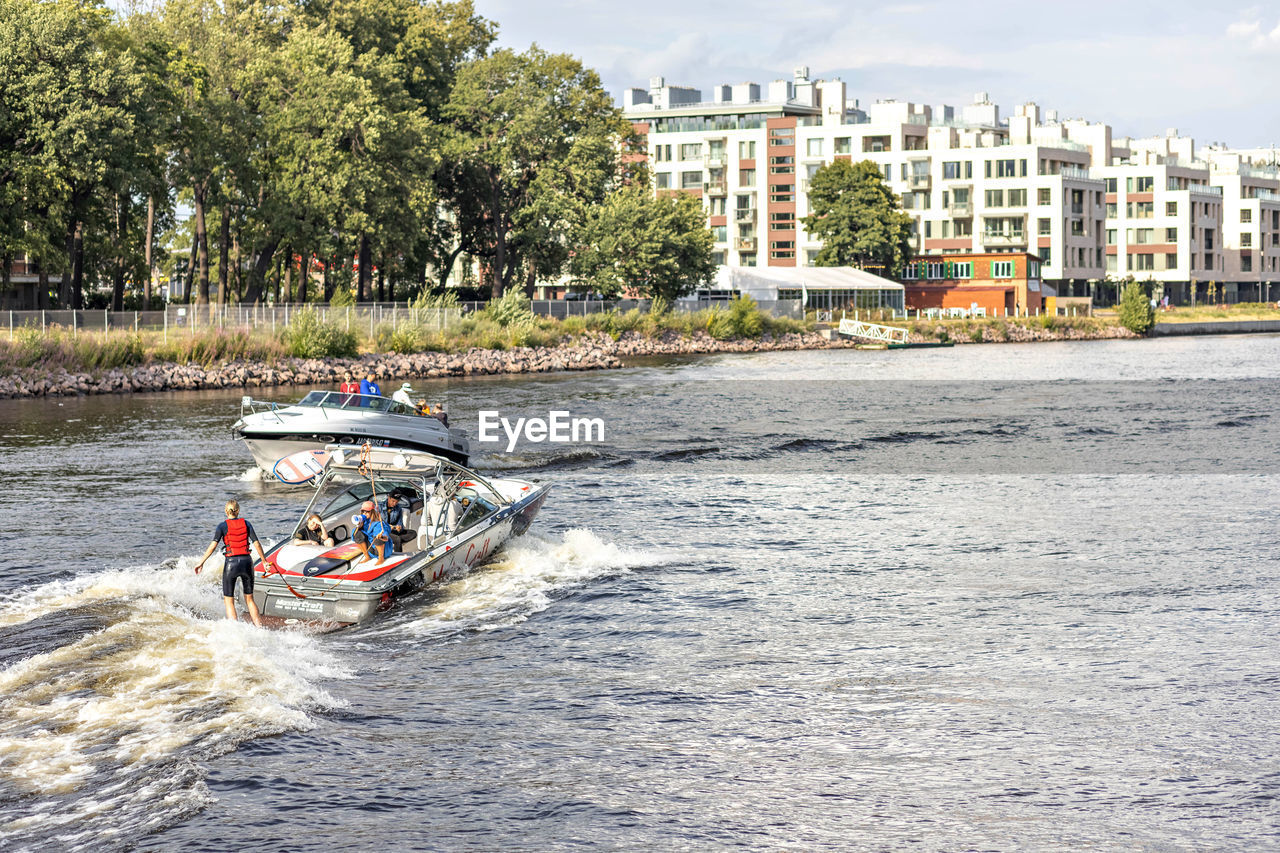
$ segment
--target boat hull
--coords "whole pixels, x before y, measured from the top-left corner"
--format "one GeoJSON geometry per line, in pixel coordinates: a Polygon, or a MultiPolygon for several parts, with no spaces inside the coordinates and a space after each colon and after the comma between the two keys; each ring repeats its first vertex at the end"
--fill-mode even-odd
{"type": "MultiPolygon", "coordinates": [[[[415,592],[446,577],[461,574],[479,565],[495,553],[512,538],[523,534],[541,507],[550,487],[544,485],[461,534],[428,550],[405,555],[395,554],[380,567],[369,561],[356,562],[341,573],[307,575],[304,571],[276,569],[259,564],[255,579],[254,599],[262,616],[288,621],[341,626],[363,622],[379,610],[388,607],[395,598],[415,592]]],[[[268,555],[269,561],[275,559],[288,542],[272,548],[268,555]]]]}
{"type": "Polygon", "coordinates": [[[303,451],[321,449],[330,444],[338,443],[361,444],[367,442],[376,447],[394,446],[426,451],[465,465],[468,461],[468,455],[437,443],[424,441],[419,442],[403,439],[392,440],[373,438],[360,434],[296,434],[285,437],[242,430],[238,432],[258,466],[269,475],[280,459],[303,451]]]}

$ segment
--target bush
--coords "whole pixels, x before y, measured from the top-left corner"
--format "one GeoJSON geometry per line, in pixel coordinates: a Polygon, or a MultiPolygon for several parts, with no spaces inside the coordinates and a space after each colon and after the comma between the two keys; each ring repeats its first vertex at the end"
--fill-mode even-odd
{"type": "Polygon", "coordinates": [[[355,292],[354,288],[348,287],[336,287],[329,300],[329,305],[333,307],[343,307],[352,306],[356,304],[355,292]]]}
{"type": "Polygon", "coordinates": [[[292,356],[307,358],[340,357],[354,357],[357,353],[355,334],[334,323],[324,320],[314,308],[309,306],[295,312],[283,336],[283,342],[292,356]]]}
{"type": "Polygon", "coordinates": [[[762,333],[764,326],[764,320],[757,303],[752,297],[744,294],[733,301],[729,309],[736,336],[744,338],[758,338],[762,333]]]}
{"type": "Polygon", "coordinates": [[[514,326],[524,328],[530,328],[536,325],[537,321],[530,308],[530,301],[519,289],[510,289],[501,298],[490,301],[482,312],[503,328],[514,326]]]}
{"type": "Polygon", "coordinates": [[[1141,284],[1137,282],[1130,282],[1126,287],[1123,292],[1119,309],[1119,319],[1122,326],[1136,334],[1144,336],[1148,333],[1154,324],[1154,312],[1150,305],[1150,301],[1141,284]]]}

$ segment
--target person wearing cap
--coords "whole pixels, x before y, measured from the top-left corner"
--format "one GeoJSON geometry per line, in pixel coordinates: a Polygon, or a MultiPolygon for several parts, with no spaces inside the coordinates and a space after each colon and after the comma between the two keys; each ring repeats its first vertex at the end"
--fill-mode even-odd
{"type": "Polygon", "coordinates": [[[383,506],[385,522],[390,532],[394,551],[403,551],[404,544],[416,538],[416,531],[404,527],[407,499],[394,490],[388,496],[383,506]]]}
{"type": "Polygon", "coordinates": [[[390,531],[380,517],[376,504],[371,500],[365,500],[361,506],[361,513],[352,517],[353,526],[352,541],[359,546],[366,560],[376,559],[376,564],[380,564],[392,553],[392,548],[390,531]]]}
{"type": "Polygon", "coordinates": [[[381,396],[382,392],[375,379],[373,371],[368,370],[365,378],[360,383],[360,394],[371,396],[381,396]]]}
{"type": "Polygon", "coordinates": [[[254,625],[262,628],[260,615],[253,597],[254,579],[250,545],[256,546],[258,555],[265,566],[267,559],[260,542],[251,524],[246,520],[239,518],[240,508],[236,500],[228,500],[224,507],[226,519],[216,527],[213,540],[194,568],[196,575],[200,573],[206,560],[212,555],[219,542],[223,542],[224,564],[222,579],[222,588],[226,618],[234,621],[238,620],[234,598],[237,579],[241,582],[247,608],[254,625]]]}
{"type": "Polygon", "coordinates": [[[392,400],[413,408],[414,404],[411,396],[414,392],[409,382],[405,382],[392,396],[392,400]]]}

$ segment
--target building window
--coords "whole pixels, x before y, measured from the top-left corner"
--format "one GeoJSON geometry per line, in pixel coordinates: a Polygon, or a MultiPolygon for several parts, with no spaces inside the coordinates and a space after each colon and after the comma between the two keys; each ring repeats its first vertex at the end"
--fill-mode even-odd
{"type": "Polygon", "coordinates": [[[726,243],[728,239],[727,234],[727,226],[723,225],[712,226],[710,230],[712,231],[714,242],[721,243],[726,243]]]}
{"type": "Polygon", "coordinates": [[[1037,249],[1043,265],[1052,265],[1051,254],[1051,249],[1048,247],[1037,249]]]}
{"type": "Polygon", "coordinates": [[[727,259],[727,252],[723,251],[717,251],[712,253],[712,260],[714,265],[721,266],[726,265],[727,259]]]}
{"type": "Polygon", "coordinates": [[[992,261],[990,265],[991,278],[1013,278],[1013,261],[992,261]]]}
{"type": "Polygon", "coordinates": [[[752,267],[757,266],[757,255],[754,253],[739,253],[739,262],[741,266],[752,267]]]}
{"type": "Polygon", "coordinates": [[[672,186],[672,174],[668,172],[657,172],[655,175],[655,189],[670,189],[672,186]]]}
{"type": "Polygon", "coordinates": [[[1246,254],[1241,257],[1241,272],[1252,272],[1252,257],[1250,254],[1246,254]]]}
{"type": "Polygon", "coordinates": [[[1144,193],[1153,191],[1154,183],[1154,177],[1150,176],[1143,176],[1139,177],[1128,177],[1126,182],[1127,192],[1134,193],[1144,193]]]}
{"type": "Polygon", "coordinates": [[[1154,271],[1154,255],[1150,254],[1141,254],[1129,253],[1127,256],[1127,266],[1130,271],[1154,271]]]}
{"type": "Polygon", "coordinates": [[[1178,207],[1176,201],[1166,202],[1166,216],[1176,216],[1178,207]]]}
{"type": "Polygon", "coordinates": [[[806,146],[807,155],[811,157],[819,157],[823,155],[823,144],[824,140],[820,138],[807,140],[807,148],[806,146]]]}
{"type": "Polygon", "coordinates": [[[810,249],[805,252],[805,265],[810,267],[815,266],[820,250],[810,249]]]}
{"type": "Polygon", "coordinates": [[[1047,218],[1038,218],[1038,235],[1051,235],[1051,219],[1047,218]]]}
{"type": "Polygon", "coordinates": [[[795,141],[795,133],[794,128],[774,128],[769,130],[769,147],[793,146],[795,141]]]}
{"type": "Polygon", "coordinates": [[[1051,202],[1051,190],[1048,188],[1040,188],[1037,195],[1038,201],[1038,205],[1049,205],[1051,202]]]}
{"type": "Polygon", "coordinates": [[[1117,192],[1117,183],[1118,179],[1113,177],[1104,179],[1105,185],[1105,192],[1113,194],[1117,192]]]}
{"type": "Polygon", "coordinates": [[[1004,190],[985,190],[985,206],[989,208],[1000,207],[1004,207],[1004,190]]]}
{"type": "Polygon", "coordinates": [[[686,190],[695,189],[701,189],[703,180],[703,174],[701,170],[696,171],[686,171],[681,173],[681,188],[686,190]]]}
{"type": "Polygon", "coordinates": [[[1240,210],[1240,223],[1252,223],[1252,213],[1251,209],[1245,208],[1240,210]]]}
{"type": "Polygon", "coordinates": [[[755,159],[756,155],[756,141],[740,141],[738,145],[739,159],[755,159]]]}
{"type": "Polygon", "coordinates": [[[672,161],[672,147],[669,143],[665,145],[656,145],[654,151],[654,160],[660,162],[672,161]]]}
{"type": "Polygon", "coordinates": [[[902,271],[901,278],[905,280],[916,280],[918,277],[918,265],[913,262],[905,265],[902,271]]]}
{"type": "Polygon", "coordinates": [[[1105,210],[1105,214],[1106,218],[1113,219],[1118,218],[1118,208],[1117,203],[1112,202],[1106,203],[1105,210]]]}
{"type": "Polygon", "coordinates": [[[1141,228],[1139,229],[1128,229],[1126,235],[1128,244],[1133,245],[1145,245],[1153,242],[1154,229],[1148,228],[1141,228]]]}
{"type": "Polygon", "coordinates": [[[1170,243],[1176,243],[1178,239],[1178,231],[1177,227],[1167,227],[1165,230],[1165,242],[1170,243]]]}
{"type": "Polygon", "coordinates": [[[700,143],[687,143],[679,145],[680,159],[683,161],[701,159],[702,155],[702,147],[700,143]]]}
{"type": "Polygon", "coordinates": [[[790,212],[775,212],[770,214],[769,221],[769,225],[772,230],[783,231],[795,231],[795,214],[790,212]]]}
{"type": "Polygon", "coordinates": [[[837,137],[834,141],[834,154],[851,154],[851,137],[837,137]]]}
{"type": "Polygon", "coordinates": [[[1072,219],[1071,224],[1070,233],[1074,236],[1084,236],[1084,228],[1083,221],[1079,219],[1072,219]]]}
{"type": "Polygon", "coordinates": [[[973,264],[970,260],[969,262],[956,262],[952,264],[952,277],[956,279],[972,279],[973,275],[973,264]]]}
{"type": "Polygon", "coordinates": [[[1240,246],[1243,248],[1248,248],[1252,247],[1252,233],[1242,233],[1240,236],[1240,246]]]}
{"type": "Polygon", "coordinates": [[[1013,207],[1025,207],[1027,204],[1027,193],[1026,189],[1010,189],[1008,195],[1008,206],[1013,207]]]}
{"type": "Polygon", "coordinates": [[[794,202],[794,184],[778,184],[770,187],[770,201],[776,203],[794,202]]]}
{"type": "Polygon", "coordinates": [[[1106,229],[1105,236],[1107,246],[1108,245],[1116,245],[1117,239],[1117,229],[1106,229]]]}
{"type": "Polygon", "coordinates": [[[942,165],[943,169],[943,180],[953,180],[961,178],[961,161],[944,161],[942,165]]]}
{"type": "Polygon", "coordinates": [[[1150,218],[1154,217],[1154,202],[1127,202],[1126,207],[1127,218],[1150,218]]]}
{"type": "Polygon", "coordinates": [[[756,174],[756,169],[740,169],[739,181],[739,185],[743,187],[751,187],[755,186],[756,174]]]}
{"type": "Polygon", "coordinates": [[[1176,270],[1178,267],[1178,257],[1177,253],[1165,253],[1165,270],[1176,270]]]}

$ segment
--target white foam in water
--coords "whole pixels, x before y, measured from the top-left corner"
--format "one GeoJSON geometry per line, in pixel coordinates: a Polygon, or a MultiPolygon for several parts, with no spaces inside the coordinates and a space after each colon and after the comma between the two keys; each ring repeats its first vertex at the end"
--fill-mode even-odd
{"type": "Polygon", "coordinates": [[[550,606],[555,591],[584,583],[595,578],[625,572],[635,568],[660,565],[669,560],[669,556],[655,550],[627,549],[604,541],[588,529],[574,529],[565,533],[559,542],[530,533],[505,548],[494,563],[445,584],[440,598],[411,623],[397,626],[394,630],[423,635],[460,630],[491,630],[520,622],[550,606]]]}
{"type": "Polygon", "coordinates": [[[312,726],[309,711],[339,705],[322,685],[354,674],[313,636],[298,632],[269,632],[223,619],[218,566],[209,564],[199,577],[192,572],[193,558],[185,557],[172,569],[139,568],[104,572],[47,584],[0,608],[0,624],[16,626],[45,614],[99,607],[109,624],[59,647],[16,662],[0,672],[0,779],[4,786],[28,795],[19,815],[0,815],[0,848],[34,831],[70,842],[89,830],[98,838],[137,833],[139,821],[164,821],[198,808],[210,798],[198,768],[187,756],[196,750],[201,757],[227,752],[246,740],[312,726]]]}
{"type": "Polygon", "coordinates": [[[265,473],[256,465],[238,475],[224,477],[223,481],[256,482],[264,481],[266,477],[265,473]]]}

